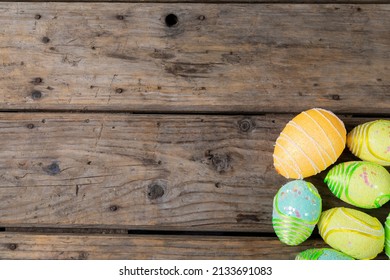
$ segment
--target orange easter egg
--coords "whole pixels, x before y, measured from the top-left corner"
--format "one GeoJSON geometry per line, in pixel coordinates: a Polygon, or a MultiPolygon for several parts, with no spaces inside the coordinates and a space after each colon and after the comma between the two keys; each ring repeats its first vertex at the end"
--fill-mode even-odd
{"type": "Polygon", "coordinates": [[[343,122],[334,114],[326,109],[314,108],[309,110],[302,112],[289,121],[278,137],[275,144],[273,157],[274,161],[274,166],[279,174],[287,178],[300,179],[314,175],[324,170],[336,161],[344,149],[346,144],[346,130],[343,122]]]}

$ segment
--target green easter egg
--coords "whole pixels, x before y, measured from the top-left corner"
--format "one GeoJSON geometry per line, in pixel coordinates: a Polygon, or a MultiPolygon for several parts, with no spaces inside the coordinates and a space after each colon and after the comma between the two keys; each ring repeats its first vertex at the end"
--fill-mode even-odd
{"type": "Polygon", "coordinates": [[[345,202],[358,207],[369,209],[378,208],[390,200],[390,173],[382,166],[375,163],[363,161],[351,161],[349,162],[341,163],[333,167],[328,173],[324,181],[335,196],[339,198],[345,202]]]}

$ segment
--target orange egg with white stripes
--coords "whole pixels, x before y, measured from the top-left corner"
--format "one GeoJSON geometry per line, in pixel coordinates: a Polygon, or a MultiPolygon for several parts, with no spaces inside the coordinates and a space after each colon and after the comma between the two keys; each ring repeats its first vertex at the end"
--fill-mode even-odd
{"type": "Polygon", "coordinates": [[[274,166],[278,173],[287,178],[300,179],[314,175],[324,170],[336,161],[344,149],[346,144],[346,130],[343,122],[332,112],[321,108],[313,108],[302,112],[289,121],[278,137],[275,144],[273,156],[274,166]]]}

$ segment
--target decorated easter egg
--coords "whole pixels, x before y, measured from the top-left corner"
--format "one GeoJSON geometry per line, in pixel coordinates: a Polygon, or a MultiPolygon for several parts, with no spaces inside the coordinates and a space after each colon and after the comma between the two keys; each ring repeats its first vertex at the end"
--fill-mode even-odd
{"type": "Polygon", "coordinates": [[[389,258],[390,260],[390,212],[386,220],[385,225],[385,241],[386,239],[385,248],[385,252],[386,254],[389,258]]]}
{"type": "Polygon", "coordinates": [[[334,114],[330,111],[318,108],[315,108],[302,112],[289,121],[278,137],[275,144],[273,156],[274,166],[278,173],[287,178],[300,179],[314,175],[322,171],[335,162],[345,148],[346,138],[346,130],[342,121],[334,114]]]}
{"type": "Polygon", "coordinates": [[[319,232],[324,241],[333,248],[342,252],[356,259],[374,259],[379,253],[383,251],[385,238],[384,229],[382,225],[378,219],[358,210],[341,207],[336,207],[323,212],[318,223],[319,232]]]}
{"type": "Polygon", "coordinates": [[[316,188],[311,183],[300,180],[294,180],[282,186],[274,197],[273,204],[272,225],[280,241],[288,245],[298,245],[307,239],[311,234],[320,216],[322,208],[322,200],[316,188]]]}
{"type": "Polygon", "coordinates": [[[353,260],[355,259],[343,253],[331,248],[315,248],[313,249],[308,249],[298,254],[295,259],[298,260],[353,260]]]}
{"type": "Polygon", "coordinates": [[[356,156],[363,160],[368,161],[374,162],[384,166],[390,166],[390,120],[378,120],[369,122],[359,125],[349,132],[347,136],[347,145],[351,152],[356,156]]]}
{"type": "Polygon", "coordinates": [[[363,208],[378,208],[390,200],[390,173],[382,166],[375,163],[363,161],[351,161],[338,164],[329,171],[324,181],[335,196],[352,205],[363,208]]]}

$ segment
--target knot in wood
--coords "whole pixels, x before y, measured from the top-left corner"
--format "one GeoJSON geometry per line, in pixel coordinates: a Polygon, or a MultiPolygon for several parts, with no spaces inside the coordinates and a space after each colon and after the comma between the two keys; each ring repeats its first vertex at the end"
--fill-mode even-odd
{"type": "Polygon", "coordinates": [[[252,121],[247,119],[243,119],[238,122],[239,130],[242,132],[251,132],[249,131],[253,130],[253,125],[252,121]]]}
{"type": "Polygon", "coordinates": [[[12,243],[8,245],[8,248],[11,250],[16,250],[18,246],[16,245],[18,244],[12,243]]]}
{"type": "Polygon", "coordinates": [[[230,170],[231,168],[231,159],[230,155],[226,154],[213,154],[211,155],[210,156],[212,165],[215,170],[220,173],[224,173],[230,170]]]}
{"type": "Polygon", "coordinates": [[[39,77],[34,78],[31,82],[32,84],[37,85],[42,83],[43,81],[43,79],[39,77]]]}
{"type": "Polygon", "coordinates": [[[147,195],[149,199],[154,200],[159,198],[163,196],[165,192],[164,189],[165,188],[158,183],[154,183],[148,186],[148,190],[147,195]]]}
{"type": "Polygon", "coordinates": [[[27,125],[28,130],[29,129],[33,129],[35,127],[34,124],[30,123],[28,124],[27,125]]]}
{"type": "Polygon", "coordinates": [[[52,176],[59,174],[61,171],[59,166],[58,163],[55,162],[51,164],[44,168],[44,169],[46,172],[48,174],[52,176]]]}
{"type": "Polygon", "coordinates": [[[340,100],[340,96],[338,94],[334,94],[333,96],[332,94],[332,99],[335,100],[340,100]]]}

